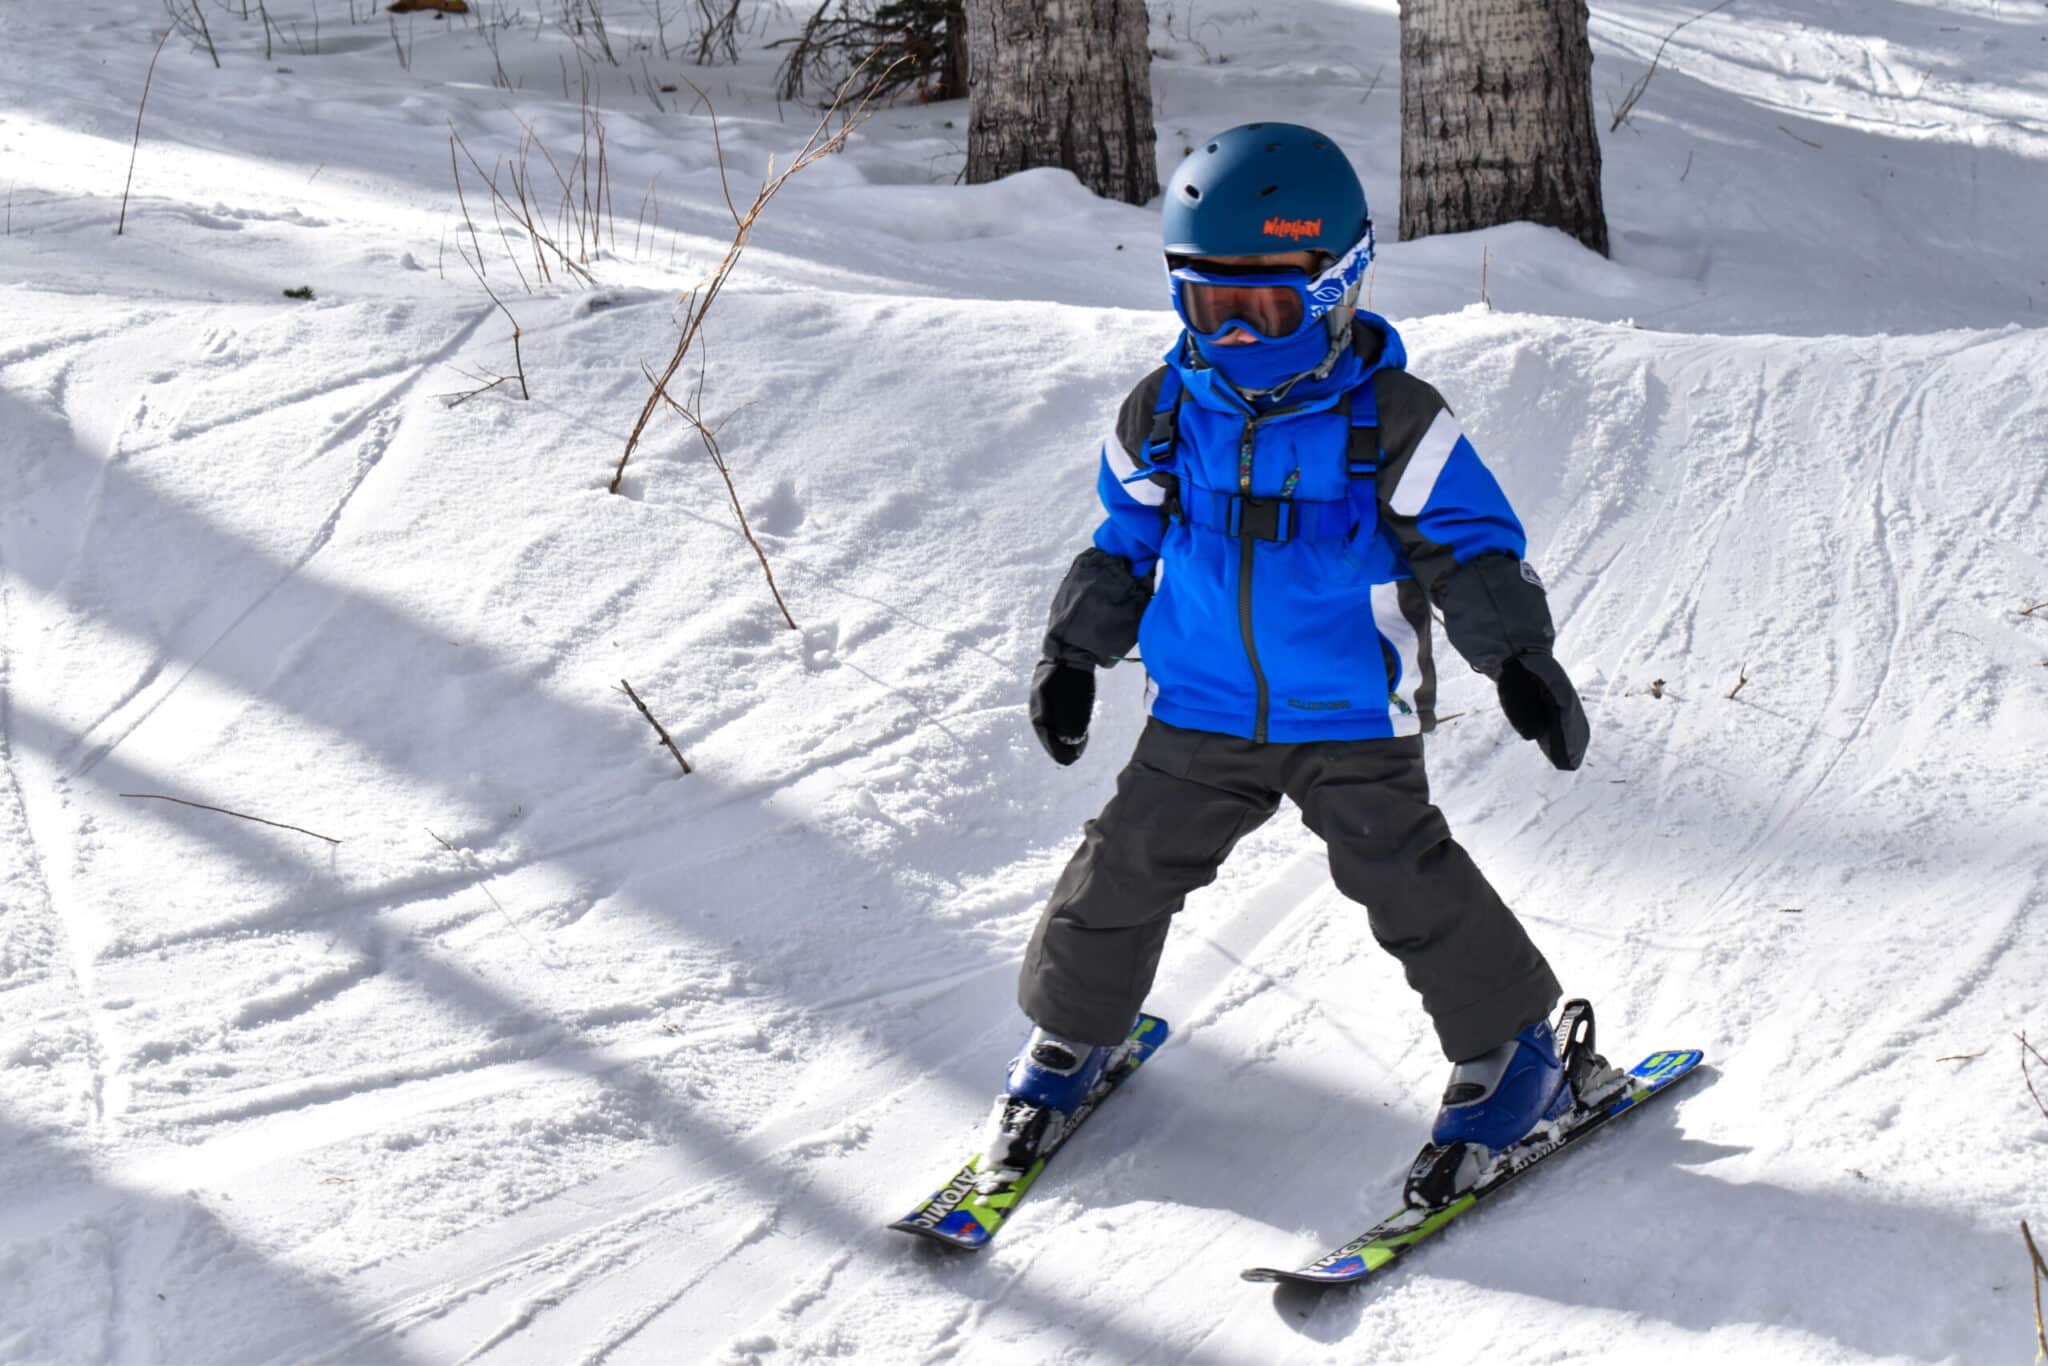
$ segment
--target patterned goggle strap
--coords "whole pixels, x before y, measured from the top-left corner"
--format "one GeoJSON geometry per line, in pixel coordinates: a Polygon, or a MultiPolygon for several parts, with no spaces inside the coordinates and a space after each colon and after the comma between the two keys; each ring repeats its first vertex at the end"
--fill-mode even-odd
{"type": "Polygon", "coordinates": [[[1351,295],[1373,257],[1374,235],[1369,221],[1362,236],[1345,255],[1313,276],[1298,269],[1275,269],[1268,265],[1231,266],[1208,262],[1197,265],[1186,258],[1168,257],[1168,274],[1175,309],[1188,329],[1207,340],[1213,340],[1238,327],[1270,341],[1295,339],[1351,295]]]}

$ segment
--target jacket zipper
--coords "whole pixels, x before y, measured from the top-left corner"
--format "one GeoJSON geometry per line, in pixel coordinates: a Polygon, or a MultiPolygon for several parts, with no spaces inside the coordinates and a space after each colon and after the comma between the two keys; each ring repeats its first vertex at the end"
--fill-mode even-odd
{"type": "MultiPolygon", "coordinates": [[[[1255,539],[1247,530],[1240,532],[1239,619],[1242,639],[1255,684],[1255,710],[1253,742],[1266,742],[1269,714],[1268,683],[1259,660],[1253,631],[1253,574],[1255,539]]],[[[1239,452],[1240,495],[1251,497],[1251,474],[1255,429],[1260,419],[1254,415],[1247,415],[1239,452]]]]}
{"type": "MultiPolygon", "coordinates": [[[[1255,538],[1246,532],[1240,532],[1239,624],[1245,650],[1255,683],[1254,743],[1266,743],[1270,705],[1269,686],[1258,656],[1253,627],[1252,591],[1255,538]]],[[[1239,451],[1239,492],[1246,497],[1251,497],[1254,438],[1257,426],[1263,421],[1309,411],[1312,405],[1304,403],[1274,409],[1263,414],[1247,413],[1239,451]]]]}

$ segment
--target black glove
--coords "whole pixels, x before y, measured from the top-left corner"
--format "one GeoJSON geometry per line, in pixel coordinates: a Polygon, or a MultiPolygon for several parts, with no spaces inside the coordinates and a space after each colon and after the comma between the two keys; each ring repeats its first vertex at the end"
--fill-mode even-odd
{"type": "Polygon", "coordinates": [[[1038,664],[1033,677],[1029,707],[1030,721],[1041,744],[1056,762],[1063,766],[1074,764],[1086,747],[1095,693],[1094,669],[1045,660],[1038,664]]]}
{"type": "Polygon", "coordinates": [[[1548,653],[1526,652],[1505,660],[1497,681],[1501,706],[1515,730],[1525,739],[1534,739],[1552,764],[1560,770],[1576,770],[1582,762],[1589,739],[1589,725],[1578,696],[1562,666],[1548,653]]]}

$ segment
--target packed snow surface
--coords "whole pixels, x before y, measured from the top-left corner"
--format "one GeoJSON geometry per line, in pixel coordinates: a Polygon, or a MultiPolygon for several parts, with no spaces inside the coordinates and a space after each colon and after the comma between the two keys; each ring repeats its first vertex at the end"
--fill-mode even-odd
{"type": "MultiPolygon", "coordinates": [[[[1387,1211],[1444,1075],[1423,1015],[1297,819],[1275,818],[1187,908],[1151,1002],[1175,1038],[1082,1135],[994,1247],[970,1259],[884,1232],[963,1157],[1024,1024],[1010,1000],[1015,964],[1045,893],[1142,725],[1141,666],[1108,673],[1088,755],[1059,770],[1034,745],[1021,704],[1052,587],[1093,526],[1095,443],[1116,403],[1175,335],[1156,267],[1157,211],[1097,201],[1056,171],[963,186],[964,105],[888,106],[769,205],[686,370],[798,629],[787,628],[697,434],[660,413],[614,496],[605,489],[689,292],[732,240],[708,100],[739,201],[802,146],[816,111],[772,96],[784,11],[758,14],[737,67],[687,64],[679,8],[611,6],[616,66],[535,12],[486,3],[488,25],[273,0],[258,17],[207,6],[222,65],[180,37],[161,52],[121,218],[136,103],[163,15],[153,0],[0,6],[0,1360],[73,1363],[2026,1361],[2034,1335],[2020,1217],[2048,1223],[2048,1118],[2028,1092],[2017,1033],[2048,1046],[2048,608],[2048,362],[2048,6],[2016,0],[1745,0],[1678,31],[1626,125],[1603,133],[1612,261],[1536,227],[1396,244],[1398,32],[1392,0],[1154,6],[1160,168],[1207,132],[1256,116],[1315,123],[1352,151],[1384,227],[1373,293],[1522,509],[1595,734],[1586,768],[1557,774],[1503,723],[1485,680],[1452,667],[1430,756],[1438,800],[1620,1054],[1698,1045],[1709,1072],[1363,1290],[1311,1299],[1239,1283],[1238,1267],[1311,1255],[1387,1211]],[[589,275],[539,261],[466,161],[457,202],[450,132],[505,186],[522,166],[548,228],[589,275]],[[558,210],[587,131],[579,69],[603,115],[607,189],[597,225],[558,210]],[[628,680],[696,769],[687,777],[618,687],[628,680]],[[515,391],[513,337],[465,254],[517,319],[530,402],[515,391]]],[[[1616,103],[1695,4],[1595,4],[1595,88],[1616,103]]]]}

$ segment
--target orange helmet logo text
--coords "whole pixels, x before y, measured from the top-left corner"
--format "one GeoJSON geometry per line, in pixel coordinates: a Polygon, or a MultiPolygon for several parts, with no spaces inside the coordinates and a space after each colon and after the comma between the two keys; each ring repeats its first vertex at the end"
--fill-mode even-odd
{"type": "Polygon", "coordinates": [[[1322,231],[1322,220],[1283,219],[1275,217],[1265,221],[1263,230],[1265,235],[1295,240],[1320,236],[1322,231]]]}

